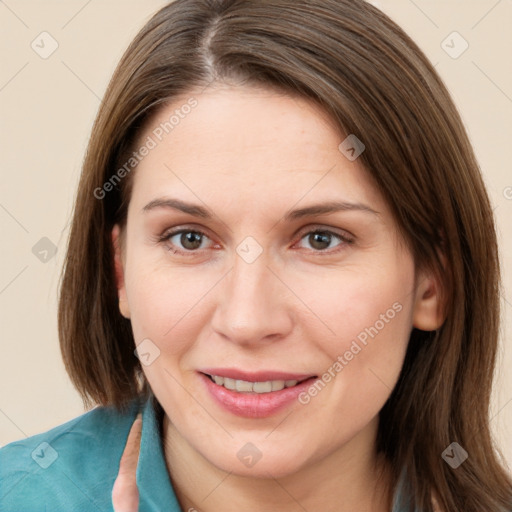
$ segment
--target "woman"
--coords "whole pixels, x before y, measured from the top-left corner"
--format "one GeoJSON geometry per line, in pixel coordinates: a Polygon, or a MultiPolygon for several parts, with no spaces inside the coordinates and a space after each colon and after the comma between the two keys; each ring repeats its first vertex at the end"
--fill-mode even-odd
{"type": "Polygon", "coordinates": [[[384,14],[361,0],[217,0],[176,0],[157,13],[129,46],[112,79],[94,126],[80,182],[60,296],[59,329],[62,352],[69,374],[86,403],[101,406],[65,425],[2,449],[2,493],[4,510],[228,510],[431,511],[512,511],[512,481],[499,462],[489,431],[488,407],[498,339],[499,267],[492,211],[466,131],[445,87],[420,49],[384,14]]]}

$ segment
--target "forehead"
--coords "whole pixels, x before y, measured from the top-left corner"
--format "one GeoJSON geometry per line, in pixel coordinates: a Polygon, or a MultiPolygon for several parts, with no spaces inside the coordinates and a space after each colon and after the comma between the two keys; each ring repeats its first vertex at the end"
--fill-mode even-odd
{"type": "Polygon", "coordinates": [[[336,127],[330,117],[316,104],[306,99],[257,88],[220,86],[183,95],[165,106],[152,118],[140,135],[136,148],[148,145],[153,147],[137,166],[131,200],[138,203],[148,200],[169,190],[178,190],[190,198],[194,196],[219,200],[224,205],[237,199],[246,203],[258,198],[262,207],[277,200],[294,203],[307,194],[311,199],[328,194],[330,200],[339,194],[346,200],[371,202],[382,207],[382,198],[366,170],[356,161],[351,161],[337,148],[345,137],[336,127]]]}

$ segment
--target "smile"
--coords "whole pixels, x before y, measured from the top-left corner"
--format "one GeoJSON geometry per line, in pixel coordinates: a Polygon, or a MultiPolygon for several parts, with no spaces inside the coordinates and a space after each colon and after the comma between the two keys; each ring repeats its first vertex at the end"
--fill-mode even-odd
{"type": "Polygon", "coordinates": [[[201,369],[198,374],[205,387],[206,394],[210,396],[214,403],[226,412],[236,416],[255,419],[269,417],[298,403],[298,395],[309,387],[316,380],[316,375],[292,374],[286,372],[263,371],[254,373],[233,369],[201,369]]]}
{"type": "Polygon", "coordinates": [[[246,393],[257,393],[261,394],[268,393],[275,391],[279,391],[285,388],[289,388],[297,385],[299,381],[297,380],[271,380],[256,382],[235,379],[214,375],[208,375],[213,382],[229,390],[246,393]]]}

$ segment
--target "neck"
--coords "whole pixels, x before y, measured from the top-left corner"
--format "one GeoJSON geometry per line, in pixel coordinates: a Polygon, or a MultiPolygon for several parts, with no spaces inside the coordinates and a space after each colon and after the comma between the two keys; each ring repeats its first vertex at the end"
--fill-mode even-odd
{"type": "MultiPolygon", "coordinates": [[[[278,478],[252,478],[220,470],[195,450],[179,433],[165,415],[163,423],[163,440],[166,463],[178,501],[183,511],[214,512],[220,510],[224,512],[274,510],[288,512],[321,510],[325,512],[352,512],[356,510],[363,512],[387,512],[391,511],[390,474],[388,465],[382,457],[377,456],[374,449],[375,443],[371,443],[372,449],[361,450],[361,440],[354,439],[351,446],[345,446],[318,461],[312,462],[294,473],[278,478]]],[[[375,441],[377,422],[369,427],[375,441]]]]}

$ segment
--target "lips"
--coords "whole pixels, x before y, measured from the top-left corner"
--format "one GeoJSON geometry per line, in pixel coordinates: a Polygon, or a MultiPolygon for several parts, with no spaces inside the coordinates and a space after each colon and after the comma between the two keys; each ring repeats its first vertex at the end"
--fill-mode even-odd
{"type": "Polygon", "coordinates": [[[235,369],[210,368],[200,370],[199,374],[210,395],[219,406],[233,414],[248,418],[262,418],[274,414],[293,403],[301,392],[311,384],[316,377],[316,375],[300,374],[276,371],[245,372],[235,369]]]}
{"type": "Polygon", "coordinates": [[[260,393],[268,393],[274,391],[279,391],[286,388],[295,386],[298,382],[297,380],[279,380],[257,381],[254,382],[229,378],[215,375],[209,375],[212,381],[230,390],[239,392],[260,393]]]}

